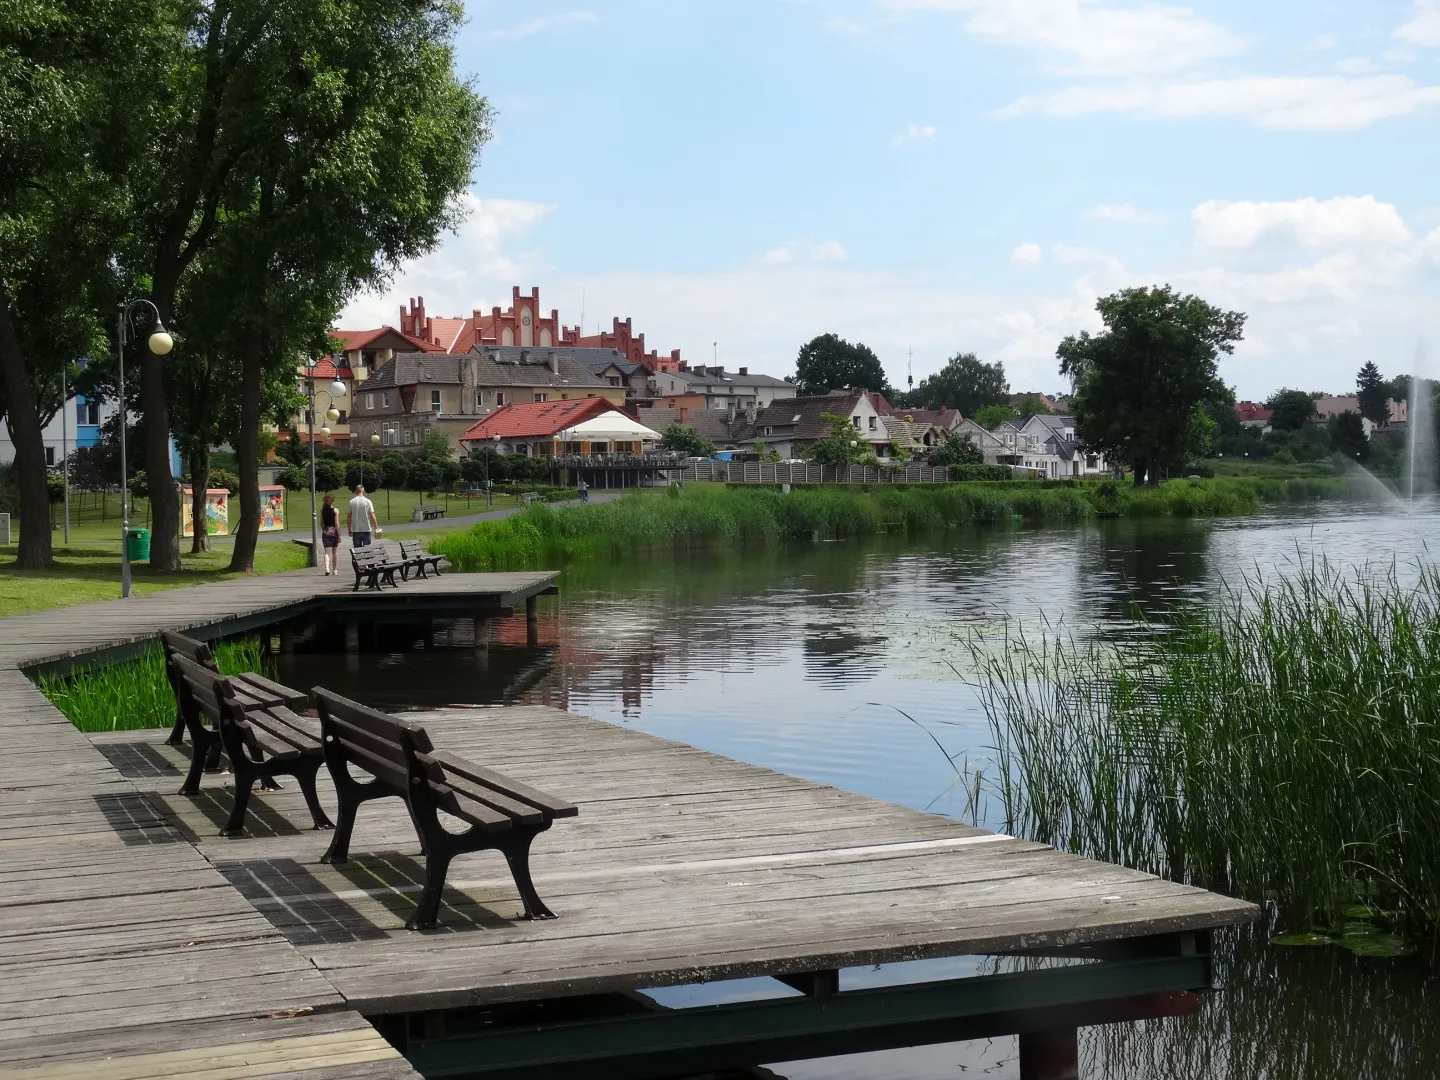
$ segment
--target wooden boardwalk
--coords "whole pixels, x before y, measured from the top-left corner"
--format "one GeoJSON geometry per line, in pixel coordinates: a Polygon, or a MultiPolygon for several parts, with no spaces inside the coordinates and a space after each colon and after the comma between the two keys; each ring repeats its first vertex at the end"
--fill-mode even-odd
{"type": "MultiPolygon", "coordinates": [[[[309,608],[328,597],[355,604],[368,598],[349,593],[347,580],[305,570],[35,613],[0,620],[0,900],[0,1078],[200,1076],[206,1077],[399,1078],[417,1075],[266,916],[249,903],[128,774],[136,769],[97,748],[44,699],[21,669],[153,637],[160,628],[204,626],[309,608]]],[[[476,605],[508,606],[551,583],[553,574],[451,576],[401,587],[411,596],[456,597],[476,605]]]]}
{"type": "MultiPolygon", "coordinates": [[[[245,838],[217,837],[228,802],[224,776],[205,776],[200,797],[178,796],[189,749],[165,746],[163,730],[83,736],[44,700],[20,669],[150,637],[161,628],[245,624],[290,613],[314,601],[366,602],[312,572],[239,581],[17,617],[0,626],[0,954],[0,1080],[13,1077],[287,1076],[318,1080],[418,1075],[363,1018],[568,997],[735,977],[815,972],[925,957],[1017,952],[1203,930],[1255,918],[1254,906],[747,765],[609,724],[535,706],[416,713],[436,744],[579,803],[582,812],[537,839],[532,863],[537,886],[559,919],[526,923],[502,859],[493,852],[461,857],[451,869],[439,931],[416,934],[402,929],[422,879],[415,839],[403,807],[389,799],[363,807],[348,865],[319,864],[329,835],[312,831],[297,789],[256,793],[245,838]]],[[[507,609],[550,586],[552,575],[452,575],[404,586],[409,601],[507,609]]],[[[327,779],[321,800],[335,806],[327,779]]]]}

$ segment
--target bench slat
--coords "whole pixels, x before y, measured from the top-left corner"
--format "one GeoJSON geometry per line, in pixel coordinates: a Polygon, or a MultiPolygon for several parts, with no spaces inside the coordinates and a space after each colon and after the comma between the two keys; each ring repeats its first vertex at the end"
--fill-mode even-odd
{"type": "Polygon", "coordinates": [[[488,832],[501,832],[513,827],[514,819],[466,796],[446,785],[438,784],[432,781],[429,785],[434,795],[436,805],[443,811],[477,826],[488,832]]]}
{"type": "Polygon", "coordinates": [[[314,718],[297,714],[284,706],[276,706],[266,710],[267,715],[272,719],[296,732],[307,740],[311,744],[318,744],[321,740],[321,734],[319,722],[314,718]]]}
{"type": "Polygon", "coordinates": [[[273,681],[257,673],[247,672],[235,677],[244,685],[262,690],[280,698],[284,706],[297,712],[307,709],[309,705],[308,695],[273,681]]]}
{"type": "Polygon", "coordinates": [[[452,773],[509,797],[531,805],[556,817],[576,816],[579,809],[573,804],[547,794],[535,788],[488,769],[477,766],[453,753],[446,751],[432,751],[427,755],[442,765],[447,773],[452,773]]]}
{"type": "Polygon", "coordinates": [[[287,748],[277,751],[277,753],[285,753],[310,749],[316,745],[316,741],[275,718],[268,710],[247,710],[245,714],[246,722],[251,729],[258,733],[263,732],[271,746],[285,744],[287,748]]]}
{"type": "Polygon", "coordinates": [[[443,784],[458,793],[508,816],[520,824],[538,825],[544,822],[547,816],[545,812],[525,803],[515,800],[467,780],[457,774],[446,774],[443,784]]]}

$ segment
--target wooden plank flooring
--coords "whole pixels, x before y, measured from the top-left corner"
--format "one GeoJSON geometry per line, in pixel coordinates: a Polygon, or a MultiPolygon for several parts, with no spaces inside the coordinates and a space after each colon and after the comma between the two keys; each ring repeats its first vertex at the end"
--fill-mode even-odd
{"type": "MultiPolygon", "coordinates": [[[[1135,936],[1249,920],[1253,906],[711,755],[697,749],[542,707],[420,712],[435,743],[578,802],[582,812],[536,840],[533,865],[537,886],[560,919],[528,924],[500,855],[462,856],[452,868],[440,930],[415,935],[402,929],[422,878],[416,843],[403,807],[391,801],[364,806],[348,865],[320,865],[328,835],[311,831],[296,785],[254,797],[246,838],[216,835],[230,803],[224,776],[206,776],[199,797],[177,796],[189,750],[163,746],[164,730],[83,736],[47,703],[20,669],[152,637],[158,631],[287,613],[331,592],[351,598],[347,581],[298,571],[0,620],[0,972],[0,1077],[162,1077],[412,1078],[416,1075],[359,1015],[504,1001],[1135,936]]],[[[504,607],[549,585],[552,575],[453,575],[401,587],[416,600],[504,607]]]]}
{"type": "MultiPolygon", "coordinates": [[[[346,580],[302,570],[0,619],[0,900],[0,1077],[255,1076],[413,1078],[415,1074],[271,920],[253,906],[167,816],[167,809],[126,774],[149,772],[168,789],[179,787],[164,758],[98,749],[43,698],[21,668],[151,637],[161,628],[202,626],[308,603],[331,592],[351,596],[346,580]]],[[[548,585],[553,574],[451,575],[401,586],[410,596],[471,596],[490,604],[548,585]]]]}
{"type": "MultiPolygon", "coordinates": [[[[452,866],[440,930],[417,934],[402,929],[422,879],[414,833],[398,800],[368,804],[362,809],[348,865],[320,864],[329,834],[312,832],[298,791],[268,792],[253,838],[225,839],[216,835],[226,800],[175,796],[178,780],[136,779],[149,798],[329,981],[351,1006],[369,1015],[951,955],[997,952],[1224,925],[1254,917],[1251,905],[744,764],[602,722],[538,706],[415,712],[435,743],[580,804],[580,817],[559,822],[533,845],[532,868],[540,892],[559,919],[527,923],[502,858],[493,852],[463,857],[452,866]]],[[[125,733],[94,737],[102,747],[147,745],[183,771],[186,758],[154,735],[125,733]]]]}

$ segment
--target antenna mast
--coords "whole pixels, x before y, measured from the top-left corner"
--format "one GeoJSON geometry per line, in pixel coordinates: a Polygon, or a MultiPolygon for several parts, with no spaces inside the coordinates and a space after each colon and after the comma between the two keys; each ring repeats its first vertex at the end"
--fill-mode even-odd
{"type": "Polygon", "coordinates": [[[907,350],[907,389],[913,390],[913,346],[907,350]]]}

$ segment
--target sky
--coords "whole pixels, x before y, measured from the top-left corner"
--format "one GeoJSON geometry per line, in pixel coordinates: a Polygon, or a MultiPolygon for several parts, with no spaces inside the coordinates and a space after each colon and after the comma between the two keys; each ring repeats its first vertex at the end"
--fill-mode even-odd
{"type": "Polygon", "coordinates": [[[431,316],[509,305],[511,286],[539,287],[542,307],[590,333],[628,315],[660,352],[785,376],[803,342],[828,331],[871,346],[897,387],[935,372],[958,351],[1003,362],[1013,390],[1066,391],[1054,353],[1063,336],[1100,327],[1094,299],[1124,287],[1166,283],[1248,316],[1245,338],[1220,371],[1241,398],[1262,398],[1279,386],[1347,393],[1361,364],[1373,360],[1387,376],[1426,366],[1427,340],[1440,346],[1440,0],[1345,0],[1341,2],[1202,0],[1188,6],[1115,0],[623,0],[614,2],[469,0],[456,63],[495,109],[494,133],[465,196],[467,219],[434,252],[398,269],[387,290],[353,299],[339,323],[348,330],[395,323],[404,301],[422,294],[431,316]]]}

